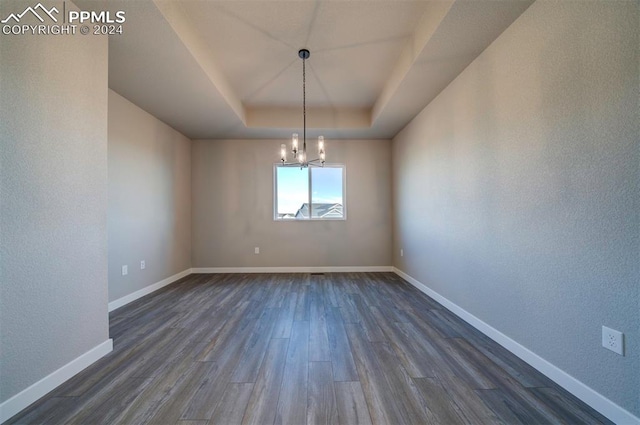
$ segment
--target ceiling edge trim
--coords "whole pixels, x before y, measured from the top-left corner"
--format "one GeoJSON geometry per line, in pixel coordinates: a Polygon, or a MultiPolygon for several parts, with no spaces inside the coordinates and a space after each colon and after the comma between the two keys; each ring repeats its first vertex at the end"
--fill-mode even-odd
{"type": "Polygon", "coordinates": [[[380,95],[376,101],[372,109],[371,119],[373,123],[378,119],[408,74],[414,63],[426,46],[450,10],[456,0],[443,1],[430,3],[420,20],[413,34],[407,42],[390,76],[387,80],[380,95]]]}
{"type": "MultiPolygon", "coordinates": [[[[367,128],[371,127],[371,108],[341,108],[307,107],[307,128],[358,129],[367,128]]],[[[303,122],[302,109],[298,107],[258,107],[246,107],[246,126],[250,128],[302,128],[303,122]]]]}
{"type": "Polygon", "coordinates": [[[217,66],[211,56],[206,44],[201,37],[192,30],[188,18],[182,8],[181,3],[170,0],[153,0],[154,4],[169,24],[175,33],[206,74],[212,83],[230,107],[236,114],[242,122],[246,125],[246,116],[245,109],[239,97],[234,91],[224,75],[217,66]]]}

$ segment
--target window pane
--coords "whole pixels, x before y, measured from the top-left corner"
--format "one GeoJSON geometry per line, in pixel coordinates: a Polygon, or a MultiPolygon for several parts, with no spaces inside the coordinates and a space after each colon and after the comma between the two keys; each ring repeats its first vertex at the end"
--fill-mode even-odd
{"type": "Polygon", "coordinates": [[[301,219],[308,218],[308,197],[309,175],[307,170],[296,167],[276,167],[277,219],[301,219]],[[304,215],[306,209],[307,213],[306,218],[304,215]]]}
{"type": "Polygon", "coordinates": [[[311,186],[312,192],[311,196],[312,206],[312,218],[323,218],[327,219],[336,218],[344,218],[343,181],[343,168],[324,167],[326,168],[311,168],[311,186]]]}

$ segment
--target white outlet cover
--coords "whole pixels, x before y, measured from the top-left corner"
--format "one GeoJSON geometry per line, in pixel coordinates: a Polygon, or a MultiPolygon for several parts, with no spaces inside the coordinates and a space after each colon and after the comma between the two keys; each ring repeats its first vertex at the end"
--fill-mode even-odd
{"type": "Polygon", "coordinates": [[[128,275],[128,267],[127,265],[123,265],[122,268],[122,274],[123,276],[128,275]]]}
{"type": "Polygon", "coordinates": [[[254,253],[257,254],[261,253],[260,252],[260,248],[259,247],[255,247],[254,249],[254,253]]]}
{"type": "Polygon", "coordinates": [[[602,346],[620,355],[624,355],[624,335],[623,333],[605,326],[602,326],[602,346]]]}
{"type": "Polygon", "coordinates": [[[140,263],[140,268],[141,270],[146,268],[146,265],[145,260],[142,260],[140,263]]]}

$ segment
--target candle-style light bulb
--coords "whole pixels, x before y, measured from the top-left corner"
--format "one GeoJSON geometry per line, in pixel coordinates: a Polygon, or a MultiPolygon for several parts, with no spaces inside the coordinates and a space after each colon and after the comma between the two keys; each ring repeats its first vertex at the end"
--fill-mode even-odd
{"type": "Polygon", "coordinates": [[[294,155],[295,157],[298,151],[298,135],[299,134],[295,133],[292,136],[292,151],[294,155]]]}
{"type": "Polygon", "coordinates": [[[285,144],[281,144],[281,160],[284,164],[286,161],[286,146],[285,144]]]}
{"type": "Polygon", "coordinates": [[[323,165],[325,162],[326,155],[325,152],[325,148],[324,137],[319,135],[318,140],[318,151],[321,162],[323,165]]]}

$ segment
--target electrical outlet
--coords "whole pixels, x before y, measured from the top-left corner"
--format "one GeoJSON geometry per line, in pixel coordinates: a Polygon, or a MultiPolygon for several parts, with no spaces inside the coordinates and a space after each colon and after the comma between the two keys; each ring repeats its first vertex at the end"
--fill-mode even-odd
{"type": "Polygon", "coordinates": [[[140,269],[143,270],[146,268],[146,264],[145,260],[141,260],[140,263],[140,269]]]}
{"type": "Polygon", "coordinates": [[[602,346],[618,354],[623,355],[624,351],[624,335],[623,333],[607,327],[602,325],[602,346]]]}
{"type": "Polygon", "coordinates": [[[260,252],[260,248],[259,247],[255,247],[254,249],[254,253],[257,254],[261,253],[260,252]]]}
{"type": "Polygon", "coordinates": [[[403,253],[403,249],[400,249],[400,256],[403,257],[404,251],[403,253]]]}
{"type": "Polygon", "coordinates": [[[123,276],[128,275],[128,267],[127,265],[123,265],[122,268],[122,274],[123,276]]]}

